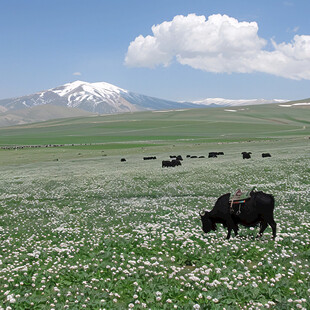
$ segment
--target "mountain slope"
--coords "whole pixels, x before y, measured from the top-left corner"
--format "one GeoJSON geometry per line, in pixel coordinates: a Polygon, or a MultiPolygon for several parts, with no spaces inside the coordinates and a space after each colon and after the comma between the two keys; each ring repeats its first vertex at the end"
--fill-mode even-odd
{"type": "Polygon", "coordinates": [[[310,101],[310,98],[305,99],[286,102],[288,104],[302,104],[309,105],[310,101]]]}
{"type": "Polygon", "coordinates": [[[181,103],[142,95],[128,91],[108,83],[103,82],[97,83],[89,83],[81,81],[76,81],[46,91],[42,91],[35,94],[10,99],[0,100],[0,105],[9,110],[13,110],[25,108],[46,104],[78,108],[93,113],[108,114],[149,110],[173,109],[182,108],[188,108],[197,107],[197,105],[190,103],[181,103]]]}
{"type": "Polygon", "coordinates": [[[42,105],[36,106],[26,109],[11,110],[0,114],[0,127],[12,126],[17,125],[26,124],[36,122],[40,122],[55,119],[63,118],[80,117],[91,116],[95,114],[75,108],[71,108],[58,106],[54,106],[49,104],[42,105]]]}

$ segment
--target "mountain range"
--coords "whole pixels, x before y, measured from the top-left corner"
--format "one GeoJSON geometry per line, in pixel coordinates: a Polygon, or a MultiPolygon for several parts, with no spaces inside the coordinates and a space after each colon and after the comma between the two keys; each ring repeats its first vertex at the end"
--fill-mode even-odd
{"type": "Polygon", "coordinates": [[[58,87],[38,92],[34,94],[19,97],[0,100],[0,126],[7,126],[64,117],[77,116],[82,116],[96,114],[107,114],[131,112],[151,110],[171,110],[210,107],[221,107],[269,103],[283,103],[287,100],[266,100],[262,99],[244,100],[231,100],[219,98],[210,98],[199,101],[187,102],[180,102],[156,98],[132,92],[105,82],[91,83],[80,81],[75,81],[58,87]]]}

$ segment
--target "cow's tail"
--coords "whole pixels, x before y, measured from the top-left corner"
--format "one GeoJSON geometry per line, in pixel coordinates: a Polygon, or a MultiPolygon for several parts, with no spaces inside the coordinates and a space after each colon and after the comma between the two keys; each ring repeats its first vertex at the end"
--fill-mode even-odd
{"type": "Polygon", "coordinates": [[[273,195],[272,194],[268,194],[270,198],[271,202],[271,207],[273,211],[275,207],[275,199],[273,195]]]}

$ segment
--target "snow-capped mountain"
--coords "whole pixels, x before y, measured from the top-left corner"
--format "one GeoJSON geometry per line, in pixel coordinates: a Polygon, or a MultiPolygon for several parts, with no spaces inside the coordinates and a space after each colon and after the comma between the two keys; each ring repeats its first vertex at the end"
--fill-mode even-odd
{"type": "Polygon", "coordinates": [[[61,86],[29,95],[15,98],[0,100],[0,113],[11,113],[12,111],[30,108],[43,105],[50,105],[71,108],[75,108],[93,113],[108,114],[149,110],[173,110],[191,108],[216,107],[222,107],[246,105],[273,103],[283,103],[287,100],[270,100],[258,99],[234,100],[219,98],[208,98],[203,100],[190,102],[179,102],[161,99],[135,93],[121,88],[105,82],[91,83],[79,81],[65,84],[61,86]]]}
{"type": "Polygon", "coordinates": [[[7,110],[14,110],[28,108],[40,105],[48,104],[62,106],[77,108],[90,112],[103,114],[107,114],[148,110],[176,109],[183,108],[190,108],[197,107],[196,103],[176,102],[147,96],[131,92],[108,83],[103,82],[95,83],[89,83],[81,81],[74,82],[65,84],[61,86],[44,91],[39,92],[34,94],[10,99],[0,100],[0,105],[7,110]]]}
{"type": "Polygon", "coordinates": [[[287,102],[287,100],[277,99],[268,100],[264,99],[240,99],[236,100],[234,99],[214,98],[209,98],[202,100],[198,101],[194,101],[191,103],[194,103],[198,105],[214,107],[223,107],[249,105],[269,104],[270,103],[280,103],[287,102]]]}

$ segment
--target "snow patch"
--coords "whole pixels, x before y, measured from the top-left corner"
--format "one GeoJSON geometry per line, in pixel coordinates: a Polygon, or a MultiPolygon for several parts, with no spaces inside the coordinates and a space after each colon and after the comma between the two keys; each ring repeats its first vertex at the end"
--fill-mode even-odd
{"type": "Polygon", "coordinates": [[[306,103],[298,103],[292,104],[278,105],[281,107],[286,107],[301,106],[305,106],[310,105],[310,103],[304,102],[306,103]]]}

